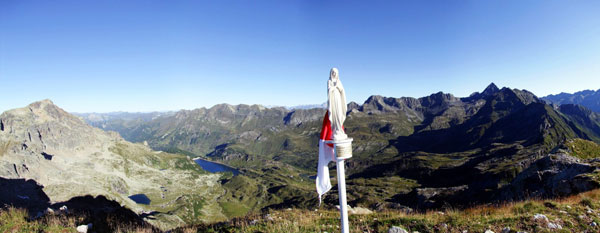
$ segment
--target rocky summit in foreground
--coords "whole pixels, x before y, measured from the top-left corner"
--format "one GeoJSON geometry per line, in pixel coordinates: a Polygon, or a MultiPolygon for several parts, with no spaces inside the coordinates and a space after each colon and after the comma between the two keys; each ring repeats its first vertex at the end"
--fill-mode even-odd
{"type": "MultiPolygon", "coordinates": [[[[164,229],[172,228],[184,224],[223,220],[227,218],[215,198],[224,191],[218,183],[219,175],[207,173],[186,156],[154,151],[140,144],[135,144],[125,141],[116,133],[106,132],[88,125],[80,119],[66,112],[48,100],[44,100],[30,104],[26,107],[7,111],[0,115],[0,185],[3,189],[0,195],[0,203],[13,205],[21,203],[33,217],[38,216],[52,203],[64,203],[68,206],[82,200],[76,198],[85,196],[98,197],[104,197],[121,205],[158,227],[164,229]],[[145,194],[150,200],[150,204],[138,204],[128,197],[137,194],[145,194]]],[[[92,206],[93,209],[103,209],[109,206],[92,206]]]]}

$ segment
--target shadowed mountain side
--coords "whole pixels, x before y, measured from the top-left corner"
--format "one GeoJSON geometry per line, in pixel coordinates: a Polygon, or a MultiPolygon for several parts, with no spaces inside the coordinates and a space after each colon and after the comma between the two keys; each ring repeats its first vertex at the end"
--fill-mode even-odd
{"type": "Polygon", "coordinates": [[[152,229],[155,233],[160,231],[144,221],[143,217],[138,215],[129,209],[119,204],[118,202],[110,200],[103,196],[94,197],[89,195],[85,196],[74,197],[67,201],[63,202],[59,202],[51,204],[49,198],[43,190],[43,187],[34,180],[16,179],[8,179],[0,178],[0,209],[10,206],[27,210],[30,218],[35,218],[40,217],[49,207],[58,212],[59,208],[66,206],[69,212],[61,214],[65,214],[84,217],[80,222],[75,224],[82,225],[92,223],[94,231],[99,232],[115,232],[119,226],[137,226],[152,229]]]}
{"type": "Polygon", "coordinates": [[[462,124],[449,128],[420,132],[407,136],[403,136],[391,141],[391,145],[395,146],[399,152],[418,151],[422,151],[434,153],[450,153],[470,150],[487,146],[493,143],[511,143],[518,142],[524,146],[529,146],[538,143],[544,143],[544,135],[556,135],[562,138],[555,138],[559,141],[565,139],[565,136],[573,137],[577,134],[570,129],[562,118],[546,105],[539,103],[535,103],[525,106],[521,105],[510,112],[491,111],[492,107],[484,107],[474,116],[462,124]],[[545,132],[548,130],[558,131],[556,132],[545,132]]]}
{"type": "Polygon", "coordinates": [[[594,112],[584,106],[572,104],[563,104],[557,109],[562,113],[570,120],[570,126],[573,128],[579,130],[578,135],[585,139],[600,142],[600,113],[594,112]]]}
{"type": "Polygon", "coordinates": [[[27,209],[32,218],[39,212],[43,212],[49,205],[50,199],[43,190],[43,186],[39,185],[36,181],[29,179],[30,180],[22,179],[8,179],[0,178],[0,207],[9,206],[14,206],[14,207],[27,209]]]}
{"type": "Polygon", "coordinates": [[[66,205],[70,213],[80,216],[87,216],[82,222],[82,224],[93,223],[93,229],[97,232],[116,232],[119,227],[125,226],[140,227],[150,229],[154,232],[161,232],[161,230],[146,222],[144,218],[152,219],[152,215],[160,214],[156,212],[148,214],[137,215],[135,212],[121,205],[117,201],[109,200],[103,196],[94,197],[89,195],[84,196],[74,197],[67,201],[52,204],[50,208],[57,209],[66,205]]]}

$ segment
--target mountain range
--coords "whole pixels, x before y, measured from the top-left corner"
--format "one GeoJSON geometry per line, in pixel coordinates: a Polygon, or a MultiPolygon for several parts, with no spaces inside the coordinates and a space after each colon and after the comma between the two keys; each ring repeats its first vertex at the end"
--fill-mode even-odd
{"type": "MultiPolygon", "coordinates": [[[[499,88],[493,83],[482,91],[463,98],[440,92],[423,98],[370,96],[362,105],[353,102],[348,104],[348,118],[345,124],[347,133],[355,139],[353,157],[348,163],[349,202],[354,205],[382,208],[404,205],[416,208],[436,208],[448,204],[459,206],[521,199],[532,196],[554,196],[583,191],[597,186],[597,182],[586,175],[595,169],[593,164],[571,159],[567,145],[578,143],[582,140],[600,142],[600,126],[598,114],[578,104],[550,105],[527,90],[499,88]],[[551,182],[542,187],[533,188],[522,183],[533,175],[545,172],[552,179],[562,178],[560,186],[551,182]],[[563,167],[586,167],[569,174],[562,173],[563,167]],[[529,170],[538,163],[544,163],[546,167],[536,167],[536,172],[529,170]]],[[[317,141],[324,110],[320,108],[305,109],[266,108],[259,105],[233,105],[221,104],[214,107],[180,111],[171,116],[122,127],[113,127],[128,141],[148,143],[154,149],[200,157],[225,163],[234,167],[258,172],[252,178],[260,188],[281,199],[283,203],[274,206],[293,206],[308,207],[314,205],[314,199],[291,193],[311,194],[313,187],[305,182],[300,185],[273,185],[270,176],[283,177],[288,173],[297,173],[306,176],[313,175],[316,162],[317,141]],[[279,167],[286,167],[286,172],[280,172],[279,167]]],[[[326,199],[327,204],[334,205],[337,199],[335,190],[326,199]]],[[[233,179],[243,179],[243,175],[233,179]]]]}
{"type": "MultiPolygon", "coordinates": [[[[164,113],[126,114],[100,117],[96,114],[69,114],[46,99],[20,109],[6,111],[0,117],[0,177],[11,179],[23,178],[32,179],[44,186],[43,190],[54,203],[83,195],[101,195],[116,201],[138,213],[155,212],[153,223],[165,229],[178,224],[220,220],[262,210],[294,207],[312,209],[318,206],[313,176],[316,172],[318,139],[325,110],[321,107],[291,109],[280,107],[269,108],[258,105],[234,105],[222,104],[207,108],[164,113]],[[205,172],[190,159],[196,157],[225,164],[238,169],[239,174],[205,172]],[[151,205],[141,205],[130,200],[127,196],[144,193],[151,199],[151,205]]],[[[451,207],[467,207],[478,204],[498,203],[533,198],[560,197],[599,188],[600,115],[584,106],[575,104],[549,104],[526,90],[499,88],[492,83],[482,91],[463,98],[440,92],[422,98],[370,96],[363,104],[349,102],[345,130],[353,139],[353,157],[347,161],[348,201],[350,205],[366,207],[379,211],[387,209],[421,210],[451,207]]],[[[325,196],[323,208],[330,208],[337,204],[337,191],[333,177],[334,189],[325,196]]]]}
{"type": "Polygon", "coordinates": [[[562,93],[554,95],[549,95],[542,98],[544,100],[550,103],[559,105],[566,104],[574,104],[581,105],[595,112],[600,113],[600,89],[595,91],[591,90],[587,90],[576,92],[572,94],[568,93],[562,93]]]}

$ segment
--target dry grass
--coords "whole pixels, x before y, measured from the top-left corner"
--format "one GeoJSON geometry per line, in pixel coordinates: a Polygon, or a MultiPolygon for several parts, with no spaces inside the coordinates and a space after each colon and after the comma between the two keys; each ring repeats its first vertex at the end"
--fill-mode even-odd
{"type": "MultiPolygon", "coordinates": [[[[4,209],[0,209],[0,232],[28,233],[35,232],[61,233],[72,232],[77,232],[76,227],[90,222],[88,215],[84,214],[50,215],[46,215],[40,218],[33,220],[29,219],[29,215],[27,210],[13,207],[9,207],[4,209]]],[[[156,232],[156,230],[149,226],[140,226],[123,223],[118,217],[110,216],[105,219],[101,219],[100,221],[104,221],[109,227],[103,226],[92,226],[93,232],[124,232],[147,233],[156,232]]]]}
{"type": "MultiPolygon", "coordinates": [[[[500,233],[506,226],[516,231],[539,232],[600,232],[600,226],[591,226],[592,222],[600,223],[600,189],[559,199],[545,200],[540,199],[494,205],[479,206],[462,210],[450,209],[409,214],[397,211],[388,211],[365,215],[350,215],[350,232],[385,232],[392,226],[400,226],[409,231],[430,232],[461,232],[465,229],[469,232],[483,232],[489,229],[500,233]],[[543,214],[548,217],[549,222],[561,225],[562,229],[549,229],[547,222],[533,220],[534,214],[543,214]]],[[[176,229],[172,232],[308,232],[339,232],[339,212],[332,210],[312,210],[291,209],[287,210],[276,210],[261,214],[252,214],[225,222],[206,224],[192,225],[176,229]]],[[[27,221],[27,212],[21,209],[9,208],[0,212],[0,232],[75,232],[75,226],[83,220],[86,216],[50,216],[32,221],[27,221]]],[[[107,220],[116,225],[114,232],[153,232],[153,228],[140,226],[124,225],[114,220],[107,220]]]]}
{"type": "MultiPolygon", "coordinates": [[[[407,213],[396,211],[381,212],[368,215],[350,215],[350,232],[386,232],[392,226],[400,226],[409,231],[430,232],[461,232],[465,229],[469,232],[483,232],[488,229],[498,233],[507,226],[516,231],[539,232],[600,232],[600,228],[591,226],[592,222],[600,223],[600,189],[559,199],[547,200],[540,199],[494,205],[479,206],[462,210],[448,209],[441,211],[429,211],[421,213],[407,213]],[[564,229],[548,229],[548,222],[532,220],[535,214],[543,214],[547,216],[550,223],[559,224],[564,229]]],[[[226,223],[189,226],[175,230],[175,232],[339,232],[339,215],[338,211],[324,210],[315,211],[294,209],[272,211],[262,215],[252,215],[234,219],[226,223]]]]}

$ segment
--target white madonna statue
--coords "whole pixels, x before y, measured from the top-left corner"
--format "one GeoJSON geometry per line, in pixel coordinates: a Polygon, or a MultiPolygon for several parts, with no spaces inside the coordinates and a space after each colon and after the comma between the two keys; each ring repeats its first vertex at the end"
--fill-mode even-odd
{"type": "Polygon", "coordinates": [[[347,135],[345,133],[343,128],[343,124],[346,118],[347,106],[346,102],[346,98],[344,88],[340,79],[339,78],[339,73],[337,68],[332,68],[330,72],[328,83],[328,103],[329,119],[331,123],[333,135],[333,140],[336,141],[347,139],[347,135]]]}

